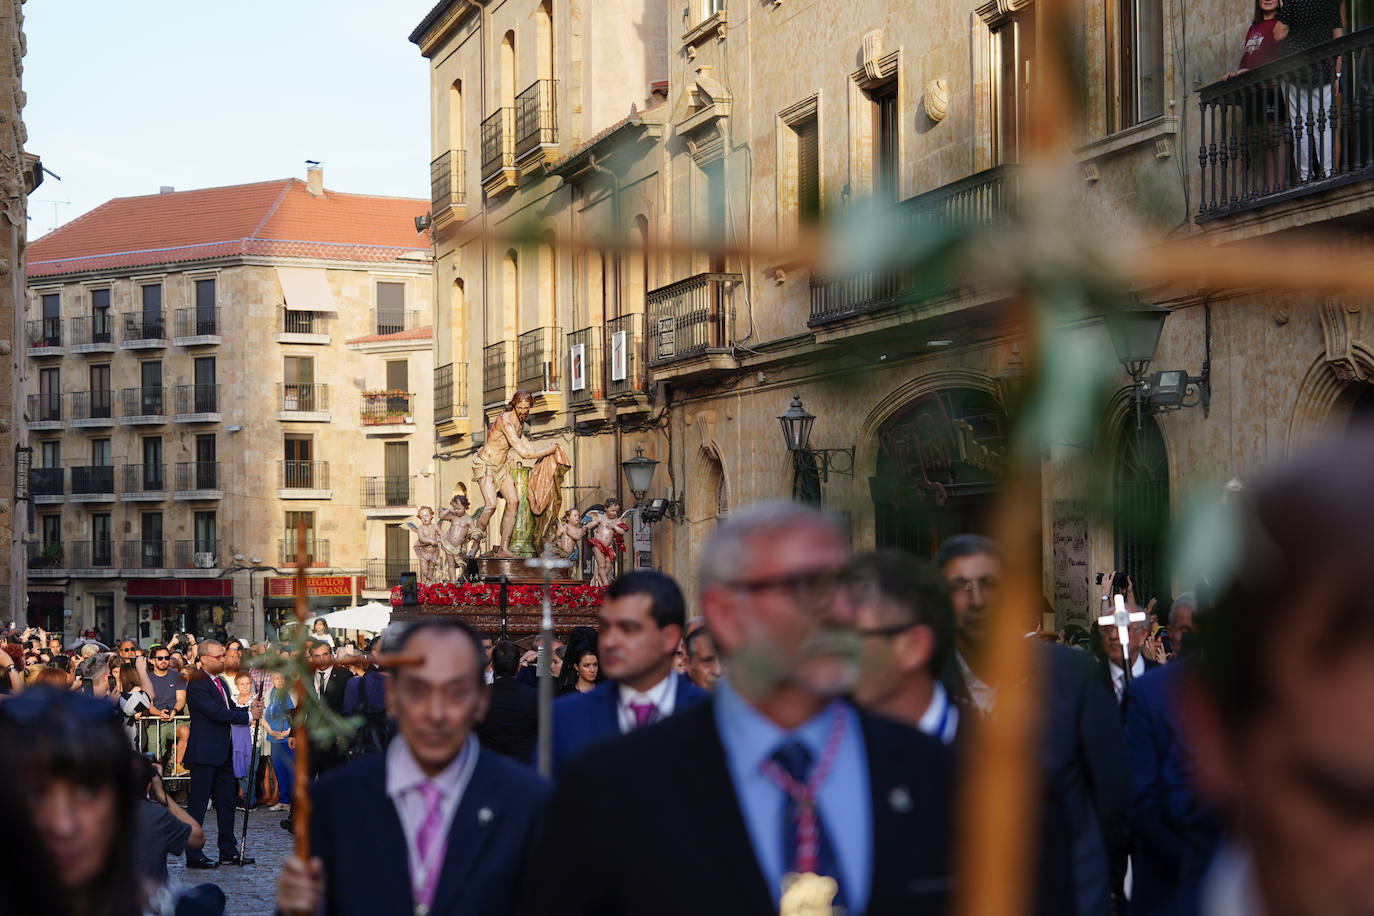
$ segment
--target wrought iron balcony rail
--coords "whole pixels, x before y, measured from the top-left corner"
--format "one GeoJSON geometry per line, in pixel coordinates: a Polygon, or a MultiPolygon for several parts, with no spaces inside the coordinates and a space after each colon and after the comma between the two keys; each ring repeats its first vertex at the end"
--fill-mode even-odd
{"type": "Polygon", "coordinates": [[[408,476],[378,476],[361,478],[361,505],[368,508],[406,507],[415,505],[415,478],[408,476]]]}
{"type": "Polygon", "coordinates": [[[329,334],[329,320],[326,313],[279,308],[279,333],[298,334],[329,334]]]}
{"type": "Polygon", "coordinates": [[[126,464],[122,468],[121,492],[130,494],[137,493],[161,493],[167,491],[166,465],[162,463],[146,463],[142,464],[126,464]]]}
{"type": "Polygon", "coordinates": [[[65,558],[64,544],[60,542],[53,542],[48,544],[32,543],[28,544],[27,555],[27,564],[29,569],[67,569],[65,558]]]}
{"type": "Polygon", "coordinates": [[[217,413],[219,409],[219,384],[192,384],[177,386],[175,393],[176,397],[176,414],[194,414],[217,413]]]}
{"type": "Polygon", "coordinates": [[[561,386],[559,350],[563,341],[562,332],[558,327],[533,328],[518,337],[518,379],[519,387],[532,393],[559,390],[561,386]]]}
{"type": "Polygon", "coordinates": [[[161,340],[166,338],[166,327],[165,316],[163,312],[127,312],[123,316],[123,340],[128,341],[151,340],[161,340]]]}
{"type": "Polygon", "coordinates": [[[311,412],[329,410],[329,386],[325,384],[306,384],[284,383],[278,385],[279,404],[282,411],[293,412],[311,412]]]}
{"type": "Polygon", "coordinates": [[[115,467],[111,465],[98,465],[96,466],[81,466],[71,468],[71,494],[76,495],[103,495],[115,493],[115,467]]]}
{"type": "Polygon", "coordinates": [[[175,467],[175,490],[184,492],[195,491],[216,490],[220,488],[220,462],[178,462],[175,467]]]}
{"type": "Polygon", "coordinates": [[[120,543],[109,539],[95,539],[70,543],[66,545],[69,553],[67,567],[73,569],[105,569],[114,567],[116,557],[119,553],[120,543]]]}
{"type": "Polygon", "coordinates": [[[413,418],[414,393],[380,391],[378,392],[362,392],[361,397],[361,423],[365,426],[389,425],[410,422],[413,418]]]}
{"type": "Polygon", "coordinates": [[[1374,30],[1362,30],[1330,40],[1199,90],[1201,191],[1197,219],[1206,220],[1374,177],[1374,55],[1367,53],[1374,44],[1374,30]]]}
{"type": "Polygon", "coordinates": [[[454,399],[455,395],[454,376],[454,365],[450,363],[437,367],[434,371],[433,393],[434,403],[434,419],[437,424],[452,419],[454,415],[454,399]]]}
{"type": "Polygon", "coordinates": [[[515,112],[515,155],[518,159],[539,146],[557,143],[556,102],[557,80],[542,79],[536,81],[516,97],[515,112]]]}
{"type": "Polygon", "coordinates": [[[114,326],[109,311],[105,310],[89,316],[79,316],[71,319],[69,332],[71,345],[76,346],[99,344],[111,344],[115,343],[114,326]]]}
{"type": "Polygon", "coordinates": [[[504,403],[513,390],[515,371],[515,341],[505,340],[486,346],[483,351],[483,404],[504,403]]]}
{"type": "Polygon", "coordinates": [[[167,569],[167,540],[128,540],[121,542],[121,567],[128,569],[167,569]]]}
{"type": "Polygon", "coordinates": [[[175,313],[175,337],[183,337],[213,336],[220,334],[220,308],[187,308],[177,309],[175,313]]]}
{"type": "Polygon", "coordinates": [[[27,396],[27,413],[30,420],[36,422],[54,422],[62,420],[61,394],[57,392],[48,392],[37,394],[32,394],[27,396]]]}
{"type": "Polygon", "coordinates": [[[174,542],[173,559],[174,567],[181,569],[216,569],[219,565],[219,543],[212,539],[187,539],[174,542]]]}
{"type": "Polygon", "coordinates": [[[728,343],[727,325],[732,289],[743,281],[740,274],[711,272],[700,274],[649,292],[646,298],[650,364],[659,364],[699,355],[710,349],[724,348],[728,343]]]}
{"type": "Polygon", "coordinates": [[[122,389],[122,417],[158,417],[165,416],[165,388],[157,386],[122,389]]]}
{"type": "Polygon", "coordinates": [[[570,332],[567,337],[567,392],[569,405],[584,405],[605,397],[604,372],[604,362],[602,358],[602,327],[596,326],[570,332]]]}
{"type": "Polygon", "coordinates": [[[450,207],[464,205],[466,181],[465,168],[465,152],[461,150],[447,150],[431,162],[431,174],[432,206],[435,213],[450,207]]]}
{"type": "Polygon", "coordinates": [[[107,390],[79,391],[69,393],[70,403],[70,420],[113,419],[113,390],[107,390]]]}
{"type": "Polygon", "coordinates": [[[27,348],[63,347],[62,318],[41,318],[27,321],[27,348]]]}
{"type": "Polygon", "coordinates": [[[383,335],[397,333],[423,326],[420,310],[400,308],[377,308],[372,310],[373,318],[373,327],[376,334],[383,335]]]}
{"type": "Polygon", "coordinates": [[[415,559],[381,559],[373,558],[366,561],[366,574],[365,587],[370,590],[377,590],[395,588],[400,586],[402,577],[406,572],[417,572],[417,565],[415,559]]]}
{"type": "Polygon", "coordinates": [[[645,391],[647,387],[644,358],[644,314],[632,313],[611,319],[606,324],[606,386],[609,396],[627,395],[645,391]]]}
{"type": "Polygon", "coordinates": [[[514,128],[514,108],[502,106],[482,121],[481,128],[481,176],[484,181],[500,170],[514,167],[515,153],[514,128]]]}
{"type": "MultiPolygon", "coordinates": [[[[306,541],[304,562],[308,565],[328,565],[330,561],[330,541],[311,537],[307,537],[306,541]]],[[[278,565],[284,566],[297,564],[297,535],[291,531],[287,536],[279,539],[278,565]]]]}
{"type": "Polygon", "coordinates": [[[65,480],[64,469],[60,467],[32,467],[29,472],[31,492],[34,496],[61,496],[65,494],[64,484],[65,480]]]}
{"type": "Polygon", "coordinates": [[[316,490],[329,488],[329,463],[325,461],[279,460],[279,487],[283,489],[305,489],[316,490]]]}
{"type": "MultiPolygon", "coordinates": [[[[1014,217],[1016,210],[1018,173],[1010,166],[997,166],[897,204],[898,232],[914,232],[932,224],[966,224],[985,228],[1004,224],[1014,217]]],[[[896,304],[914,295],[920,278],[910,268],[884,268],[831,277],[813,276],[810,283],[810,324],[814,325],[896,304]]]]}

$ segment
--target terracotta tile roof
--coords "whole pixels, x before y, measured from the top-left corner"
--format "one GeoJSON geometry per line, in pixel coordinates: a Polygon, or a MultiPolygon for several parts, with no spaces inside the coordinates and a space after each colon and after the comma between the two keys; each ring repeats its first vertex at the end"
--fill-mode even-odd
{"type": "Polygon", "coordinates": [[[429,236],[415,231],[414,218],[429,211],[428,200],[349,194],[326,190],[322,197],[312,197],[303,181],[294,178],[260,183],[113,199],[28,245],[28,276],[33,277],[181,262],[237,255],[313,258],[333,260],[389,261],[407,253],[429,251],[429,236]]]}
{"type": "Polygon", "coordinates": [[[392,342],[399,342],[415,340],[426,340],[432,338],[433,334],[432,326],[426,326],[388,334],[377,334],[367,335],[345,340],[346,345],[392,342]]]}

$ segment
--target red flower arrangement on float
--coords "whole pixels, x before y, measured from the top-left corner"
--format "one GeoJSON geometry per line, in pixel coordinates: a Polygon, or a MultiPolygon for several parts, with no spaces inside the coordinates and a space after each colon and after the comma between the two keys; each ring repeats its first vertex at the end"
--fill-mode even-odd
{"type": "MultiPolygon", "coordinates": [[[[499,584],[477,583],[439,583],[418,586],[417,596],[421,606],[499,607],[501,588],[499,584]]],[[[602,586],[580,585],[552,585],[551,602],[554,607],[566,609],[593,609],[601,606],[605,590],[602,586]]],[[[507,585],[507,602],[509,607],[538,606],[542,603],[543,585],[507,585]]],[[[401,589],[396,587],[391,590],[391,604],[398,607],[402,604],[401,589]]]]}

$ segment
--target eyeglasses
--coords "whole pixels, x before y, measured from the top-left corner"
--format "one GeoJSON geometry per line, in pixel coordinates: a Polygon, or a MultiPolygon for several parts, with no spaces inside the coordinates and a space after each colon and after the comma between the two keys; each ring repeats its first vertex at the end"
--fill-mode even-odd
{"type": "Polygon", "coordinates": [[[856,634],[861,637],[868,637],[889,638],[921,625],[917,620],[905,623],[901,623],[856,630],[856,634]]]}
{"type": "Polygon", "coordinates": [[[168,661],[170,657],[169,655],[158,655],[153,657],[153,661],[168,661]]]}
{"type": "Polygon", "coordinates": [[[976,589],[982,592],[987,592],[997,589],[1000,584],[1000,578],[995,576],[985,576],[970,580],[960,577],[947,581],[947,588],[951,594],[959,592],[971,593],[976,589]]]}
{"type": "Polygon", "coordinates": [[[790,591],[797,603],[807,609],[818,610],[829,606],[837,589],[844,588],[850,600],[857,600],[868,587],[868,580],[856,576],[847,567],[836,570],[805,571],[763,579],[725,583],[728,588],[752,593],[781,588],[790,591]]]}

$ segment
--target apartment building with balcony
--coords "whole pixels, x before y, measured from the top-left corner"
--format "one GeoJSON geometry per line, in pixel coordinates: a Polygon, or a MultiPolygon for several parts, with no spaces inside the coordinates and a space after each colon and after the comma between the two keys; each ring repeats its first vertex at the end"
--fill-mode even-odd
{"type": "Polygon", "coordinates": [[[262,636],[269,616],[292,604],[287,580],[298,559],[296,528],[304,526],[313,600],[318,607],[348,606],[363,595],[369,537],[381,538],[377,514],[414,514],[413,485],[432,455],[430,316],[432,281],[428,240],[414,225],[426,202],[326,190],[321,169],[312,166],[305,181],[293,179],[112,200],[34,243],[27,273],[29,335],[24,356],[25,421],[33,458],[28,478],[35,509],[27,539],[28,619],[51,629],[99,627],[104,634],[135,634],[147,642],[176,629],[262,636]],[[382,506],[367,497],[369,480],[406,481],[404,499],[391,482],[382,506]]]}
{"type": "MultiPolygon", "coordinates": [[[[655,282],[642,252],[622,256],[567,246],[572,236],[647,239],[656,229],[664,194],[653,154],[664,124],[669,14],[657,0],[528,0],[489,6],[453,0],[435,6],[409,36],[430,63],[432,125],[430,226],[435,255],[434,370],[437,500],[445,506],[458,484],[466,487],[475,509],[483,502],[471,472],[471,455],[483,442],[486,426],[519,389],[534,394],[530,435],[559,438],[574,464],[565,482],[564,504],[585,508],[614,495],[632,505],[618,465],[639,444],[649,455],[661,451],[659,436],[646,429],[652,410],[641,354],[646,290],[655,282]]],[[[396,582],[412,558],[399,541],[376,561],[377,581],[396,582]]]]}

